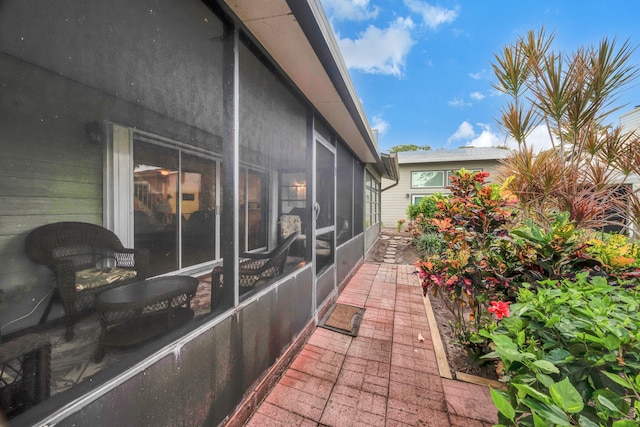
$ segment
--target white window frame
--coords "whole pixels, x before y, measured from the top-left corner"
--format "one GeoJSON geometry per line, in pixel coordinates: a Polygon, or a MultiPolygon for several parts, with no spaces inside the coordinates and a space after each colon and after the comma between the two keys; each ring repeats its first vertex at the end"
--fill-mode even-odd
{"type": "MultiPolygon", "coordinates": [[[[446,171],[442,170],[420,170],[416,171],[411,171],[411,188],[444,188],[446,179],[445,180],[445,175],[446,171]],[[423,173],[433,173],[441,175],[441,185],[417,185],[415,180],[417,174],[421,174],[423,173]]],[[[435,180],[435,175],[434,178],[435,180]]]]}
{"type": "MultiPolygon", "coordinates": [[[[109,122],[103,124],[107,140],[105,147],[103,185],[103,226],[112,231],[118,236],[125,247],[134,248],[134,176],[133,151],[134,135],[144,141],[208,159],[216,162],[216,179],[219,184],[222,159],[205,151],[165,137],[109,122]]],[[[221,204],[221,189],[217,184],[216,199],[216,235],[219,236],[219,208],[221,204]]],[[[220,260],[216,259],[200,265],[186,267],[175,271],[190,271],[205,265],[211,265],[220,260]]],[[[220,256],[219,239],[217,239],[215,246],[216,253],[220,256]]],[[[182,264],[181,253],[182,247],[177,247],[180,258],[179,263],[182,264]]]]}

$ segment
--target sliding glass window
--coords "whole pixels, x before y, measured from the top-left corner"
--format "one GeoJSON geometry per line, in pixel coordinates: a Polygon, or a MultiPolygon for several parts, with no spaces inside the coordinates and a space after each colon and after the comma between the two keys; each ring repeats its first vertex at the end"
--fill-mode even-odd
{"type": "Polygon", "coordinates": [[[216,173],[218,161],[190,154],[176,148],[170,148],[134,139],[134,171],[133,175],[134,195],[133,199],[135,248],[148,250],[150,254],[149,276],[154,276],[216,259],[216,200],[220,197],[216,194],[217,184],[216,173]]]}

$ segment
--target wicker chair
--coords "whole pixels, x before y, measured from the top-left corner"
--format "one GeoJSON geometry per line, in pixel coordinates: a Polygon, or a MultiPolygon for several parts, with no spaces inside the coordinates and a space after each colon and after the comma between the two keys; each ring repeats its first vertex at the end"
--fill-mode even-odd
{"type": "Polygon", "coordinates": [[[65,310],[66,340],[73,340],[73,328],[81,313],[94,309],[95,294],[128,283],[146,279],[149,256],[146,250],[125,249],[115,233],[97,225],[80,222],[58,222],[39,227],[30,232],[26,240],[26,254],[32,262],[46,266],[53,272],[54,286],[54,293],[39,323],[46,321],[53,303],[57,301],[61,302],[65,310]]]}
{"type": "MultiPolygon", "coordinates": [[[[298,232],[294,232],[281,242],[278,246],[268,253],[244,253],[240,255],[239,274],[240,294],[245,293],[257,286],[266,282],[271,279],[276,277],[283,273],[289,249],[298,236],[298,232]]],[[[220,291],[223,284],[223,265],[215,267],[212,272],[211,308],[212,310],[220,304],[220,291]]]]}

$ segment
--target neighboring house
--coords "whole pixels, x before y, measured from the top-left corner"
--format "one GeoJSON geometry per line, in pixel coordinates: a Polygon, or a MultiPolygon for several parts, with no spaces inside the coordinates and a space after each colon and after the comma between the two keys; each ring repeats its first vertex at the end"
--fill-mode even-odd
{"type": "Polygon", "coordinates": [[[422,197],[438,193],[448,194],[449,178],[452,171],[464,168],[474,171],[482,171],[489,172],[489,183],[500,165],[499,161],[508,156],[510,150],[497,148],[458,148],[396,153],[399,167],[399,182],[394,182],[386,179],[382,179],[382,187],[381,208],[382,216],[381,220],[383,227],[390,228],[396,227],[398,219],[407,219],[407,209],[409,205],[417,203],[422,197]]]}
{"type": "MultiPolygon", "coordinates": [[[[91,222],[114,231],[126,246],[150,251],[149,275],[188,275],[207,279],[215,266],[225,266],[219,306],[186,325],[125,354],[117,363],[16,417],[14,425],[220,425],[241,407],[265,377],[310,332],[337,297],[338,292],[363,261],[366,252],[380,235],[380,178],[396,179],[395,159],[380,153],[319,0],[151,0],[92,2],[73,0],[62,2],[7,0],[0,2],[0,175],[0,290],[14,298],[0,312],[3,341],[12,340],[36,325],[50,296],[51,274],[47,268],[31,263],[25,255],[25,236],[38,226],[63,221],[91,222]],[[302,226],[296,261],[285,274],[246,292],[238,287],[240,252],[262,252],[275,248],[281,240],[283,215],[297,216],[302,226]]],[[[55,322],[63,313],[56,303],[48,321],[55,322]]]]}
{"type": "MultiPolygon", "coordinates": [[[[630,111],[621,115],[619,121],[620,125],[624,132],[635,132],[635,138],[640,141],[640,105],[636,106],[630,111]]],[[[636,192],[640,191],[640,176],[633,174],[626,178],[626,184],[631,185],[632,190],[636,192]]],[[[640,143],[638,143],[638,150],[640,150],[640,143]]]]}

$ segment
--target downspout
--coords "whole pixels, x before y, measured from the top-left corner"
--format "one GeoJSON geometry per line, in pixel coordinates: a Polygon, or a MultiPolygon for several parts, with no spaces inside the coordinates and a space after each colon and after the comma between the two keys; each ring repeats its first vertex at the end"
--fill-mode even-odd
{"type": "Polygon", "coordinates": [[[381,188],[381,193],[385,191],[398,185],[399,183],[399,178],[396,177],[395,183],[390,185],[389,186],[382,189],[381,188]]]}

